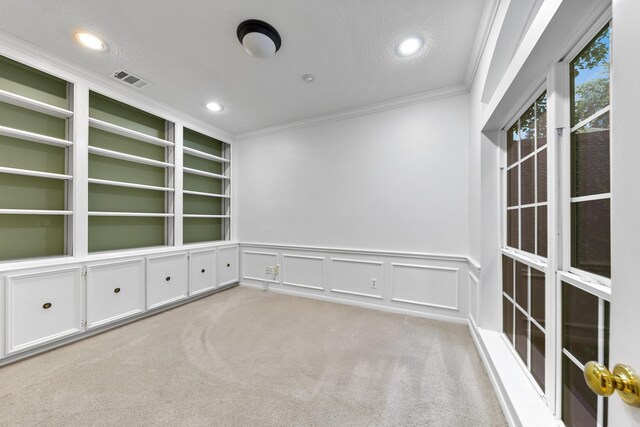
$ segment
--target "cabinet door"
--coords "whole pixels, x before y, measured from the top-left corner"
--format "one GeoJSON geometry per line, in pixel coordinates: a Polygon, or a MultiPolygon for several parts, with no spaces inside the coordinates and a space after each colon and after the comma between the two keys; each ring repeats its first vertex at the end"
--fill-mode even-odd
{"type": "Polygon", "coordinates": [[[216,264],[216,253],[215,249],[210,251],[191,252],[190,257],[189,286],[189,295],[195,295],[216,288],[217,283],[216,264]]]}
{"type": "Polygon", "coordinates": [[[92,328],[143,312],[145,308],[144,280],[145,276],[144,259],[139,259],[131,261],[91,265],[87,267],[87,313],[88,327],[92,328]]]}
{"type": "Polygon", "coordinates": [[[147,308],[150,309],[187,298],[188,286],[188,261],[186,253],[185,254],[147,258],[147,308]]]}
{"type": "Polygon", "coordinates": [[[218,248],[218,282],[219,286],[224,286],[233,283],[238,282],[239,273],[238,252],[238,246],[233,247],[218,248]]]}
{"type": "Polygon", "coordinates": [[[44,272],[7,276],[6,280],[7,294],[7,353],[11,354],[74,334],[81,332],[82,327],[81,270],[80,266],[66,269],[44,272]]]}

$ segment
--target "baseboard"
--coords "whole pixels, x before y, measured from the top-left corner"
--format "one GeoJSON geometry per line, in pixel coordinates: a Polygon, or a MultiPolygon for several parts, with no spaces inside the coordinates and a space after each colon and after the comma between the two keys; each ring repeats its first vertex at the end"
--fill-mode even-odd
{"type": "Polygon", "coordinates": [[[241,282],[239,286],[255,289],[264,290],[275,293],[305,298],[335,303],[380,311],[416,317],[426,318],[433,320],[462,324],[468,324],[468,320],[461,318],[410,310],[401,308],[385,306],[347,299],[317,294],[312,294],[304,292],[298,292],[293,290],[270,287],[265,288],[265,286],[241,282]]]}
{"type": "Polygon", "coordinates": [[[536,392],[508,349],[499,332],[482,330],[477,324],[471,315],[468,324],[472,336],[504,414],[507,422],[511,427],[528,427],[561,426],[564,425],[555,418],[544,401],[536,392]]]}

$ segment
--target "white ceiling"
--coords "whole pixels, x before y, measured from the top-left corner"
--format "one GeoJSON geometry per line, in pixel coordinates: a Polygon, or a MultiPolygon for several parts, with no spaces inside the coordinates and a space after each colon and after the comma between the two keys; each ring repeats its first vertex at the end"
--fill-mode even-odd
{"type": "Polygon", "coordinates": [[[161,0],[0,0],[0,29],[105,77],[120,67],[154,83],[141,91],[146,95],[233,134],[237,134],[280,124],[333,113],[407,96],[464,84],[468,68],[473,66],[473,48],[485,0],[330,0],[313,1],[292,0],[161,0]],[[282,38],[282,47],[276,55],[267,59],[257,59],[246,54],[236,37],[237,24],[250,17],[267,21],[278,30],[282,38]],[[393,53],[400,38],[413,34],[422,35],[427,42],[425,54],[410,58],[400,58],[393,53]],[[106,52],[87,51],[72,40],[72,33],[80,29],[88,30],[105,38],[111,48],[106,52]],[[203,107],[211,99],[225,104],[225,112],[215,115],[203,107]],[[304,83],[301,76],[306,73],[315,74],[316,82],[304,83]]]}

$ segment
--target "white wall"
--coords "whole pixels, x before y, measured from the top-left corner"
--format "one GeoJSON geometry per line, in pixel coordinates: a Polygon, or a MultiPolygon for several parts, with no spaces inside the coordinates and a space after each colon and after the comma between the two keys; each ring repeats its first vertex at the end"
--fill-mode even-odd
{"type": "Polygon", "coordinates": [[[469,95],[461,95],[377,113],[238,141],[234,144],[237,187],[238,239],[243,242],[275,243],[296,245],[466,255],[468,251],[468,185],[469,95]]]}

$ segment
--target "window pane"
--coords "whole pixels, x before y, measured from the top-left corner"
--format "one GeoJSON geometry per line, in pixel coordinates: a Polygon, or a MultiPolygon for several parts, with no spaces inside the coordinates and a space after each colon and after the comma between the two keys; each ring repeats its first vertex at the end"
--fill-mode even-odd
{"type": "Polygon", "coordinates": [[[506,335],[513,346],[513,314],[514,306],[508,299],[503,297],[503,331],[506,335]]]}
{"type": "Polygon", "coordinates": [[[528,311],[528,266],[516,261],[516,302],[524,311],[528,311]]]}
{"type": "Polygon", "coordinates": [[[607,277],[611,276],[610,233],[610,199],[572,203],[572,266],[580,269],[607,277]]]}
{"type": "Polygon", "coordinates": [[[547,257],[547,206],[541,206],[537,208],[537,254],[543,257],[547,257]]]}
{"type": "Polygon", "coordinates": [[[562,409],[562,419],[567,427],[588,427],[597,425],[597,395],[590,390],[585,382],[582,370],[576,365],[565,355],[563,355],[563,370],[562,409]]]}
{"type": "Polygon", "coordinates": [[[523,162],[522,163],[520,168],[521,170],[521,200],[520,204],[523,205],[531,204],[535,202],[535,195],[534,191],[535,179],[535,157],[531,157],[523,162]]]}
{"type": "Polygon", "coordinates": [[[545,327],[545,276],[544,272],[531,268],[531,309],[530,313],[531,317],[537,321],[541,326],[545,327]]]}
{"type": "Polygon", "coordinates": [[[523,115],[520,120],[520,158],[523,158],[534,151],[535,115],[535,111],[534,106],[531,106],[523,115]]]}
{"type": "Polygon", "coordinates": [[[545,149],[537,154],[537,202],[539,203],[547,201],[547,150],[545,149]]]}
{"type": "Polygon", "coordinates": [[[535,244],[536,240],[535,235],[535,230],[536,226],[535,221],[535,207],[528,208],[521,208],[521,219],[522,223],[521,232],[521,250],[531,253],[535,253],[535,244]]]}
{"type": "Polygon", "coordinates": [[[536,101],[536,130],[537,148],[543,147],[547,142],[547,102],[546,93],[536,101]]]}
{"type": "Polygon", "coordinates": [[[531,373],[534,378],[543,391],[545,390],[545,335],[538,327],[533,324],[530,325],[531,331],[531,373]]]}
{"type": "Polygon", "coordinates": [[[610,192],[610,135],[609,114],[607,113],[589,123],[572,134],[572,155],[572,197],[606,193],[610,192]]]}
{"type": "Polygon", "coordinates": [[[517,352],[526,366],[528,358],[527,356],[528,350],[528,330],[529,322],[526,315],[516,308],[515,313],[515,347],[517,352]]]}
{"type": "Polygon", "coordinates": [[[593,40],[571,63],[571,72],[572,126],[589,117],[609,104],[609,76],[610,54],[610,27],[606,26],[593,40]]]}
{"type": "Polygon", "coordinates": [[[562,294],[562,314],[563,348],[567,350],[577,359],[583,364],[593,360],[598,360],[598,298],[593,295],[564,282],[563,281],[562,294]]]}
{"type": "Polygon", "coordinates": [[[512,128],[507,132],[507,164],[511,165],[518,160],[518,137],[517,132],[518,134],[517,121],[512,128]]]}
{"type": "Polygon", "coordinates": [[[503,286],[503,291],[508,295],[513,298],[514,294],[514,286],[513,267],[514,261],[510,258],[503,255],[502,258],[502,264],[503,286]]]}
{"type": "Polygon", "coordinates": [[[519,167],[517,166],[508,171],[507,176],[507,204],[509,207],[518,205],[519,178],[518,173],[519,167]]]}
{"type": "Polygon", "coordinates": [[[518,228],[519,227],[518,220],[518,210],[514,209],[507,212],[507,245],[514,248],[519,248],[518,241],[518,233],[519,235],[518,228]]]}

